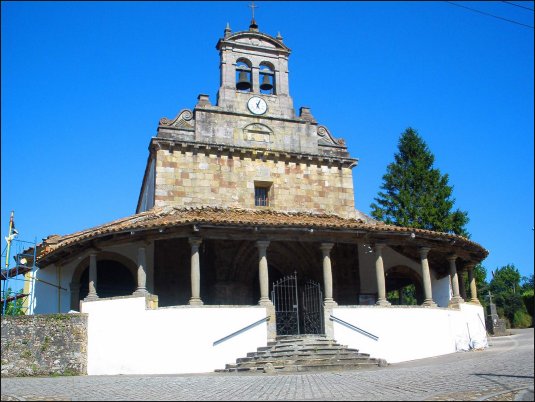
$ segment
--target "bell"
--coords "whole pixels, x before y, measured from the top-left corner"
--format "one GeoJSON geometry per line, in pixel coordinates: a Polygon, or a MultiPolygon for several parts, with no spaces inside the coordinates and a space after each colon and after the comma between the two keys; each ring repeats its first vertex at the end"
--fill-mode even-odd
{"type": "Polygon", "coordinates": [[[247,76],[247,72],[243,71],[239,71],[239,78],[236,87],[239,90],[248,90],[251,88],[251,84],[247,76]]]}
{"type": "Polygon", "coordinates": [[[264,74],[263,77],[262,84],[260,85],[260,89],[263,90],[271,90],[273,87],[273,85],[271,84],[269,76],[264,74]]]}

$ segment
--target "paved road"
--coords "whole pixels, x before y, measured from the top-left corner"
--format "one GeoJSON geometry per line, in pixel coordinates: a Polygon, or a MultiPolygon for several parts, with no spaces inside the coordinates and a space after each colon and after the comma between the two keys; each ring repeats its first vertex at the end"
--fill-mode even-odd
{"type": "Polygon", "coordinates": [[[455,400],[533,400],[534,368],[534,329],[514,330],[513,335],[505,337],[489,338],[490,347],[482,351],[461,352],[444,356],[390,365],[385,368],[337,372],[276,374],[249,374],[219,373],[155,376],[96,376],[25,378],[3,378],[1,384],[1,400],[220,400],[455,400]]]}

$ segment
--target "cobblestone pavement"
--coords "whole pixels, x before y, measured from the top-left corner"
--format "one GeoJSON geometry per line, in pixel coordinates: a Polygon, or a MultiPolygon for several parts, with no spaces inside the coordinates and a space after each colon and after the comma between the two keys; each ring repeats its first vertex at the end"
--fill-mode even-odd
{"type": "Polygon", "coordinates": [[[276,374],[252,373],[248,374],[216,373],[181,375],[140,375],[21,378],[3,378],[1,384],[1,401],[24,400],[259,400],[424,400],[430,401],[477,400],[533,400],[534,368],[534,329],[514,330],[513,336],[489,338],[489,348],[481,351],[461,352],[443,356],[389,365],[385,368],[331,372],[276,374]]]}

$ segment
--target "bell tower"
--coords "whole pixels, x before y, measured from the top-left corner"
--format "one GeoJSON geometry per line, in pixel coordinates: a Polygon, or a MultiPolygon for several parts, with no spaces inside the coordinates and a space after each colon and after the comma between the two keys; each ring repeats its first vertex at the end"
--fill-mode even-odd
{"type": "Polygon", "coordinates": [[[280,33],[275,37],[259,32],[254,16],[248,30],[232,33],[228,23],[225,29],[223,38],[218,41],[216,48],[220,53],[220,86],[217,97],[217,106],[229,112],[250,113],[247,103],[254,96],[261,98],[266,102],[266,116],[294,119],[295,115],[292,98],[289,93],[288,66],[289,48],[283,44],[283,39],[280,33]]]}

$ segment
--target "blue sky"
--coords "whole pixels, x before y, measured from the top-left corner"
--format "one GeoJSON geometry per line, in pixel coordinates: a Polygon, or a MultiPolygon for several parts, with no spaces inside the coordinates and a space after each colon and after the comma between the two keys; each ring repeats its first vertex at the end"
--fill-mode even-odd
{"type": "MultiPolygon", "coordinates": [[[[417,130],[435,156],[435,167],[449,174],[449,184],[454,186],[455,207],[468,211],[471,237],[491,252],[483,264],[489,271],[513,263],[523,275],[533,274],[534,86],[533,29],[443,2],[258,2],[255,16],[261,32],[275,36],[279,31],[292,51],[289,64],[291,93],[295,107],[308,106],[319,123],[328,127],[335,137],[345,138],[350,154],[360,160],[354,172],[356,207],[367,214],[381,186],[387,164],[393,160],[400,134],[409,126],[417,130]]],[[[182,108],[194,108],[198,94],[206,93],[214,104],[219,83],[219,56],[215,46],[228,21],[233,31],[248,30],[251,14],[248,2],[1,2],[1,24],[1,230],[4,249],[10,211],[15,209],[15,221],[22,240],[40,240],[50,234],[67,234],[134,214],[148,153],[148,145],[161,117],[174,117],[182,108]]],[[[533,26],[533,11],[503,2],[454,2],[493,15],[533,26]]],[[[534,3],[517,1],[517,5],[533,9],[534,3]]]]}

